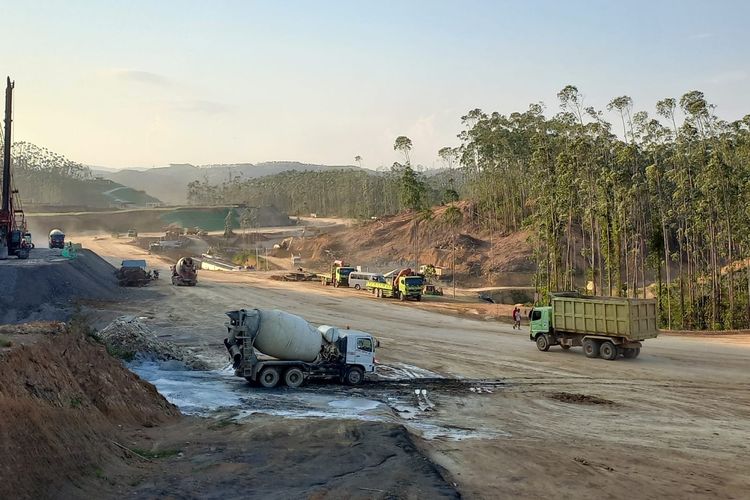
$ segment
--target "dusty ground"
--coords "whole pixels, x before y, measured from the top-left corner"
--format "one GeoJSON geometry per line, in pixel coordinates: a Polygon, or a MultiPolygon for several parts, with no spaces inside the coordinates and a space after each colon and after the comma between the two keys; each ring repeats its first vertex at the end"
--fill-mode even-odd
{"type": "MultiPolygon", "coordinates": [[[[420,442],[432,460],[444,467],[462,494],[473,498],[522,497],[588,498],[675,497],[744,498],[750,490],[750,443],[750,336],[737,335],[712,338],[665,336],[647,342],[639,359],[611,361],[586,359],[581,350],[538,352],[525,331],[515,332],[509,325],[432,311],[430,304],[400,303],[376,299],[363,292],[272,281],[262,274],[201,272],[196,288],[171,288],[164,279],[154,287],[164,295],[163,301],[130,303],[131,312],[146,317],[150,326],[168,338],[200,349],[213,359],[221,359],[224,312],[239,307],[280,308],[303,316],[312,322],[345,325],[373,332],[382,340],[378,356],[385,363],[407,363],[454,378],[501,379],[505,385],[491,393],[437,394],[431,422],[466,430],[468,439],[424,435],[420,442]]],[[[133,252],[133,248],[105,239],[83,244],[114,261],[133,252]]],[[[155,266],[166,265],[147,256],[155,266]]]]}

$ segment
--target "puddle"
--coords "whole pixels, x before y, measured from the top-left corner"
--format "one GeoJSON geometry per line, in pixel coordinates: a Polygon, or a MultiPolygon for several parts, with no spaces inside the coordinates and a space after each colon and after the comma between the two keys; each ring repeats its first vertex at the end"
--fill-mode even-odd
{"type": "MultiPolygon", "coordinates": [[[[143,379],[153,384],[166,399],[177,406],[183,414],[210,417],[229,410],[234,413],[233,420],[242,421],[259,414],[298,419],[311,418],[340,419],[387,422],[401,424],[425,439],[445,439],[458,441],[468,439],[487,439],[507,435],[503,432],[466,429],[448,426],[428,421],[436,408],[433,398],[441,396],[433,390],[403,388],[403,384],[392,381],[408,379],[420,383],[420,377],[414,377],[418,373],[426,373],[431,381],[449,382],[437,374],[407,365],[398,366],[391,373],[394,377],[385,379],[381,385],[375,381],[360,388],[323,384],[312,384],[296,389],[281,387],[273,389],[251,388],[244,379],[236,377],[230,365],[221,370],[197,371],[186,370],[180,363],[144,361],[130,364],[129,368],[143,379]],[[405,372],[413,375],[405,378],[405,372]]],[[[461,392],[471,394],[465,386],[461,392]]],[[[444,395],[452,395],[452,391],[445,391],[444,395]]]]}

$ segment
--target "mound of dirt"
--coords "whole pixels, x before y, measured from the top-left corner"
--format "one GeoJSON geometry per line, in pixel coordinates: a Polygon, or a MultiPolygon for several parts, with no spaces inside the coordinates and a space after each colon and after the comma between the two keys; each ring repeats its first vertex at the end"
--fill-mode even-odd
{"type": "Polygon", "coordinates": [[[173,344],[159,340],[155,334],[137,318],[130,316],[124,316],[116,319],[103,329],[95,334],[98,339],[106,345],[109,352],[123,359],[128,360],[138,359],[167,361],[174,360],[182,362],[189,368],[199,370],[208,370],[209,366],[190,352],[173,344]]]}
{"type": "MultiPolygon", "coordinates": [[[[37,331],[42,336],[35,344],[0,349],[0,419],[1,425],[0,437],[0,498],[67,498],[83,496],[82,488],[92,492],[102,487],[96,472],[113,463],[123,464],[128,453],[119,444],[123,439],[121,432],[122,426],[147,427],[176,419],[180,412],[159,394],[153,386],[141,380],[108,354],[103,346],[84,334],[67,332],[61,333],[37,331]]],[[[8,335],[14,340],[13,335],[26,335],[31,332],[8,335]]]]}
{"type": "Polygon", "coordinates": [[[12,323],[34,320],[64,320],[68,318],[76,302],[80,300],[115,301],[123,298],[126,294],[117,284],[114,274],[114,268],[102,258],[88,250],[80,251],[77,258],[72,260],[49,256],[51,251],[44,249],[34,249],[28,261],[9,260],[4,262],[0,271],[0,288],[3,292],[0,296],[0,323],[12,323]]]}
{"type": "MultiPolygon", "coordinates": [[[[454,230],[443,221],[447,206],[433,207],[431,220],[423,220],[421,215],[413,211],[409,211],[348,227],[309,238],[296,239],[291,250],[296,255],[301,255],[304,262],[326,268],[334,258],[342,258],[354,265],[361,265],[369,269],[385,271],[414,265],[415,251],[419,250],[419,263],[431,263],[444,269],[444,273],[449,274],[453,259],[454,230]]],[[[522,232],[502,235],[497,233],[492,234],[474,222],[472,206],[464,201],[455,204],[461,211],[463,219],[455,235],[456,253],[456,275],[464,286],[501,285],[517,285],[519,274],[524,284],[528,283],[534,271],[531,248],[527,242],[528,233],[522,232]]],[[[274,256],[287,257],[291,252],[276,252],[274,256]]]]}

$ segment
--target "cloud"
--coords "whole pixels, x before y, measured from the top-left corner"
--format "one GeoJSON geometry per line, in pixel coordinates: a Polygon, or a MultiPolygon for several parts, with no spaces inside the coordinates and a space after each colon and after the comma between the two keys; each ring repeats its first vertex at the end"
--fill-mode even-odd
{"type": "Polygon", "coordinates": [[[161,86],[167,86],[172,85],[172,82],[166,77],[157,73],[139,70],[119,69],[114,69],[109,72],[110,75],[117,80],[130,83],[137,83],[161,86]]]}
{"type": "Polygon", "coordinates": [[[748,79],[748,74],[746,71],[738,70],[733,70],[717,74],[707,80],[711,83],[719,85],[726,84],[735,83],[744,81],[748,79]]]}

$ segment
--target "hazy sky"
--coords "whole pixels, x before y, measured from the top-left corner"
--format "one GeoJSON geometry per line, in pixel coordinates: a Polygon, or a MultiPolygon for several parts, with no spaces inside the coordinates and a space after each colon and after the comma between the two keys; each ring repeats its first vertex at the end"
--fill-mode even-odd
{"type": "Polygon", "coordinates": [[[392,148],[395,136],[408,135],[414,143],[412,160],[432,168],[439,147],[458,145],[461,115],[474,108],[505,113],[525,110],[530,102],[544,101],[550,114],[559,110],[555,94],[567,83],[578,85],[588,104],[602,109],[613,96],[630,94],[637,108],[652,112],[656,100],[698,88],[726,119],[735,119],[750,113],[750,1],[520,1],[210,1],[2,1],[0,12],[0,70],[16,80],[15,139],[31,141],[89,165],[144,167],[182,162],[198,164],[288,160],[332,164],[351,164],[358,153],[367,167],[388,166],[399,157],[392,148]]]}

